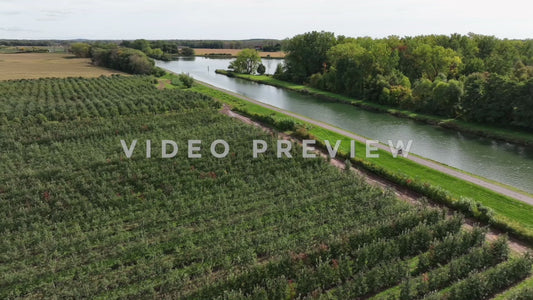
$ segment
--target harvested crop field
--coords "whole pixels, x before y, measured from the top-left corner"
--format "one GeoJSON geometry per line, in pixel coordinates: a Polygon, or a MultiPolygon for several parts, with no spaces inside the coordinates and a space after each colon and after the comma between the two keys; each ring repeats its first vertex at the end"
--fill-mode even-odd
{"type": "MultiPolygon", "coordinates": [[[[195,55],[203,56],[204,55],[222,55],[227,54],[232,56],[236,56],[239,52],[243,50],[244,49],[213,49],[199,48],[195,48],[194,51],[195,51],[195,55]]],[[[285,53],[281,51],[277,52],[265,52],[259,51],[259,55],[264,58],[268,57],[273,58],[283,58],[285,57],[285,53]]]]}
{"type": "Polygon", "coordinates": [[[100,67],[93,66],[88,58],[77,58],[68,55],[56,53],[22,53],[20,54],[0,54],[0,80],[21,79],[32,79],[48,77],[58,77],[62,78],[69,77],[97,77],[101,75],[124,74],[124,73],[100,67]]]}

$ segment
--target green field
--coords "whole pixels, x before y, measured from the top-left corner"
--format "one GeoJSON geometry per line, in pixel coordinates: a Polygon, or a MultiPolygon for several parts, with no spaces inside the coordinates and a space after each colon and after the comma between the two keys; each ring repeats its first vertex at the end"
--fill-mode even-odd
{"type": "MultiPolygon", "coordinates": [[[[276,140],[271,135],[218,113],[221,104],[203,95],[177,89],[157,90],[154,78],[113,76],[94,79],[69,78],[0,82],[1,129],[0,144],[0,298],[134,298],[239,299],[351,298],[368,296],[390,288],[415,294],[405,286],[426,274],[434,274],[443,297],[447,295],[477,299],[473,293],[493,295],[530,276],[532,259],[526,256],[511,255],[504,239],[488,243],[483,229],[464,230],[462,216],[448,216],[443,210],[422,205],[415,206],[399,200],[391,193],[369,185],[355,174],[339,170],[322,159],[304,159],[294,150],[292,159],[277,159],[273,150],[253,159],[250,145],[253,139],[263,139],[273,148],[276,140]],[[228,156],[220,159],[210,155],[209,144],[221,137],[232,147],[228,156]],[[171,159],[161,158],[160,140],[175,140],[179,148],[177,156],[171,159]],[[202,159],[186,158],[188,139],[202,139],[202,159]],[[121,139],[128,141],[138,138],[139,144],[130,159],[126,157],[120,143],[121,139]],[[460,288],[480,278],[487,282],[477,290],[460,288]],[[146,158],[144,140],[153,141],[152,157],[146,158]],[[454,271],[442,275],[438,270],[452,265],[454,271]]],[[[432,289],[416,289],[417,295],[429,295],[432,289]]]]}

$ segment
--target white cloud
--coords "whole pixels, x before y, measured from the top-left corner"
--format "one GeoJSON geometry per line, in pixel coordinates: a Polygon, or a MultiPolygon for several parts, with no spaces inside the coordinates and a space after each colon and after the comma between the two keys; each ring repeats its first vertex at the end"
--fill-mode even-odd
{"type": "Polygon", "coordinates": [[[106,1],[70,0],[43,0],[39,1],[25,0],[0,0],[0,27],[4,28],[0,38],[64,38],[125,39],[140,38],[161,39],[165,38],[210,39],[238,39],[258,37],[283,38],[312,30],[326,30],[349,36],[363,36],[382,37],[390,35],[410,35],[440,33],[444,34],[473,32],[511,38],[533,38],[533,20],[530,16],[533,6],[530,1],[520,0],[497,1],[465,0],[434,1],[428,0],[384,0],[362,1],[320,0],[227,0],[223,1],[217,0],[112,0],[106,1]],[[5,28],[16,28],[19,30],[5,30],[5,28]]]}

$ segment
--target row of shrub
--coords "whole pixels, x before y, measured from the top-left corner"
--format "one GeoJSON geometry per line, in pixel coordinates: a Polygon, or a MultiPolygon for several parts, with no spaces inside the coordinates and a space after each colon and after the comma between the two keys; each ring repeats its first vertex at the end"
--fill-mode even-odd
{"type": "Polygon", "coordinates": [[[76,57],[91,58],[91,60],[94,65],[110,68],[132,74],[144,74],[142,75],[152,74],[158,76],[164,75],[165,71],[158,67],[155,67],[155,62],[144,52],[140,50],[124,47],[119,47],[114,44],[100,44],[72,43],[70,50],[76,57]]]}
{"type": "Polygon", "coordinates": [[[533,300],[533,286],[526,286],[521,288],[516,291],[512,292],[507,298],[509,300],[533,300]]]}
{"type": "Polygon", "coordinates": [[[415,279],[408,279],[402,285],[400,293],[400,299],[417,299],[433,291],[437,291],[448,286],[451,282],[467,277],[471,272],[481,270],[487,267],[495,265],[507,259],[509,252],[506,238],[501,238],[491,244],[487,244],[480,248],[478,248],[466,255],[453,260],[448,264],[444,266],[423,274],[415,279]]]}
{"type": "MultiPolygon", "coordinates": [[[[409,270],[409,266],[406,261],[394,260],[395,261],[383,263],[368,271],[357,274],[349,281],[327,292],[326,298],[331,297],[337,299],[357,299],[370,293],[374,293],[386,288],[394,285],[401,281],[409,270]]],[[[328,288],[319,290],[321,293],[328,288]]]]}
{"type": "Polygon", "coordinates": [[[436,245],[427,252],[420,255],[418,261],[417,265],[411,275],[416,275],[425,272],[438,265],[443,264],[453,258],[463,254],[473,247],[481,245],[485,240],[486,229],[478,227],[474,227],[472,231],[465,231],[458,235],[451,235],[447,237],[440,243],[436,245]]]}
{"type": "MultiPolygon", "coordinates": [[[[327,283],[318,281],[324,276],[318,276],[313,280],[321,287],[314,292],[323,292],[329,289],[328,295],[336,297],[339,299],[350,299],[365,295],[369,293],[377,292],[382,289],[398,284],[411,271],[410,263],[404,260],[394,259],[388,260],[383,260],[371,267],[363,269],[358,274],[338,278],[334,278],[327,283]],[[344,283],[330,290],[333,286],[332,282],[342,282],[344,283]]],[[[453,241],[457,245],[450,247],[455,251],[448,251],[451,244],[445,240],[450,241],[454,235],[449,235],[446,239],[433,242],[428,249],[438,249],[438,255],[442,257],[448,256],[449,259],[463,254],[469,249],[462,249],[461,244],[469,245],[468,248],[474,247],[473,241],[479,240],[479,233],[482,233],[481,239],[484,239],[483,231],[476,230],[469,232],[461,232],[453,241]]],[[[347,261],[338,259],[339,274],[352,274],[348,271],[342,269],[344,268],[353,271],[353,265],[349,264],[346,267],[347,261]]],[[[313,292],[311,288],[303,289],[301,286],[300,280],[294,282],[298,284],[296,291],[302,294],[313,292]]],[[[491,250],[495,257],[505,251],[491,250]]],[[[307,285],[313,281],[306,277],[303,281],[307,285]]],[[[331,273],[337,269],[334,264],[331,273]]],[[[507,247],[504,239],[502,246],[507,247]]],[[[435,263],[432,267],[436,267],[439,264],[435,263]]],[[[405,258],[405,256],[400,255],[399,258],[405,258]]],[[[362,259],[368,259],[364,255],[362,259]]],[[[407,258],[411,255],[407,253],[407,258]]]]}
{"type": "Polygon", "coordinates": [[[512,259],[484,272],[474,274],[464,280],[452,285],[449,291],[432,295],[425,299],[444,299],[467,300],[487,299],[530,275],[533,262],[533,258],[528,254],[518,258],[512,259]]]}
{"type": "MultiPolygon", "coordinates": [[[[350,243],[351,238],[328,245],[322,245],[313,252],[294,254],[276,261],[252,269],[227,281],[208,287],[190,296],[191,299],[206,298],[213,298],[220,296],[220,292],[226,290],[239,290],[246,294],[253,293],[254,289],[265,284],[265,280],[282,277],[289,278],[295,283],[294,289],[299,294],[305,294],[311,292],[318,286],[333,286],[337,283],[348,281],[353,278],[360,277],[370,270],[386,273],[384,269],[398,258],[413,256],[426,251],[432,247],[437,247],[445,237],[459,231],[463,221],[461,217],[456,216],[439,221],[434,224],[421,223],[415,227],[404,229],[399,235],[377,240],[368,240],[364,238],[356,242],[358,233],[353,236],[354,240],[350,243]]],[[[412,216],[406,216],[409,218],[418,219],[412,216]]],[[[372,230],[368,229],[364,231],[368,233],[372,230]]],[[[406,272],[402,272],[401,276],[405,276],[406,272]]],[[[396,224],[396,220],[390,224],[396,224]]],[[[369,237],[374,235],[369,233],[369,237]]]]}

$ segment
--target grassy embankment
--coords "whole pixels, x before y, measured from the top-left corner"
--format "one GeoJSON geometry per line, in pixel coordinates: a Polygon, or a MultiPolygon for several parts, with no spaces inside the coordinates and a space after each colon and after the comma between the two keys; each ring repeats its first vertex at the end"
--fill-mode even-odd
{"type": "MultiPolygon", "coordinates": [[[[356,158],[351,161],[359,167],[377,174],[399,185],[410,189],[453,208],[461,211],[482,221],[490,223],[495,227],[506,231],[523,240],[533,245],[533,207],[521,202],[476,185],[445,174],[403,158],[394,158],[388,153],[379,149],[380,157],[376,159],[366,158],[356,154],[356,158]],[[484,212],[486,207],[492,208],[494,214],[484,212]],[[463,201],[467,198],[473,201],[463,201]]],[[[334,132],[318,127],[269,109],[203,85],[196,85],[192,89],[202,94],[211,96],[233,107],[233,109],[258,119],[269,117],[278,122],[285,120],[292,120],[304,127],[306,132],[320,144],[327,140],[331,141],[342,140],[339,150],[340,154],[346,156],[350,149],[350,139],[334,132]]],[[[356,148],[360,153],[366,148],[364,144],[356,142],[356,148]]]]}
{"type": "Polygon", "coordinates": [[[485,137],[506,141],[523,145],[533,145],[533,134],[510,129],[497,127],[481,124],[466,122],[459,120],[423,114],[391,107],[374,103],[367,101],[354,99],[349,97],[321,90],[306,86],[279,80],[267,75],[260,76],[243,74],[238,74],[224,70],[216,70],[217,73],[229,76],[236,77],[256,82],[283,88],[301,93],[313,95],[329,101],[335,101],[349,104],[369,110],[384,112],[401,117],[405,117],[430,124],[452,129],[485,137]]]}

